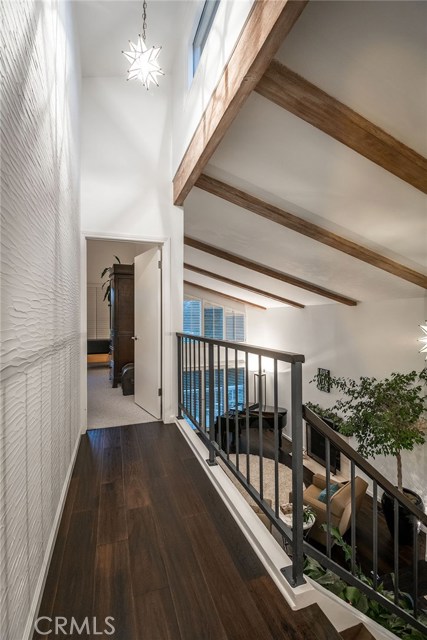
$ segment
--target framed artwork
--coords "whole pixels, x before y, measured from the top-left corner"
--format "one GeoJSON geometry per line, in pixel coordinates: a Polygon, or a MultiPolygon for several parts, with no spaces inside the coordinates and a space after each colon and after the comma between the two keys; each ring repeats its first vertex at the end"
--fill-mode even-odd
{"type": "Polygon", "coordinates": [[[328,393],[330,393],[330,370],[322,368],[318,368],[317,381],[317,388],[321,391],[328,393]]]}

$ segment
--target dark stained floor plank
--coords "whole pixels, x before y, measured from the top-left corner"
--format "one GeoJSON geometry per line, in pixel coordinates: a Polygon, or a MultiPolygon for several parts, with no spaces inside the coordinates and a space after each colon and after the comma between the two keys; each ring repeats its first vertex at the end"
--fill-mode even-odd
{"type": "Polygon", "coordinates": [[[71,517],[61,570],[59,576],[56,596],[51,617],[60,616],[70,619],[74,616],[80,621],[86,617],[93,615],[93,603],[94,573],[97,525],[97,516],[96,511],[78,511],[73,513],[71,517]]]}
{"type": "Polygon", "coordinates": [[[155,591],[149,591],[143,595],[135,597],[135,610],[137,633],[138,640],[185,640],[180,633],[170,592],[168,587],[155,591]]]}
{"type": "Polygon", "coordinates": [[[221,621],[221,617],[214,604],[204,577],[193,551],[191,541],[188,536],[186,528],[172,493],[156,505],[155,513],[156,525],[159,532],[159,540],[167,574],[172,598],[181,634],[185,640],[199,640],[204,637],[213,640],[227,640],[227,635],[221,621]]]}
{"type": "Polygon", "coordinates": [[[105,447],[104,449],[102,467],[102,482],[104,483],[111,482],[119,478],[121,479],[123,475],[121,452],[121,446],[105,447]]]}
{"type": "Polygon", "coordinates": [[[168,587],[168,581],[161,551],[158,542],[158,532],[151,508],[149,506],[144,508],[128,510],[129,549],[130,557],[139,559],[132,565],[132,578],[133,592],[135,596],[141,596],[150,591],[158,591],[168,587]]]}
{"type": "Polygon", "coordinates": [[[134,611],[134,604],[131,583],[131,576],[128,546],[126,540],[117,543],[98,546],[96,554],[94,601],[93,609],[98,619],[103,622],[108,616],[114,618],[113,624],[115,631],[114,637],[121,640],[137,638],[136,633],[134,611]]]}
{"type": "Polygon", "coordinates": [[[220,613],[222,622],[227,632],[228,640],[246,640],[247,637],[254,638],[260,637],[266,640],[276,640],[276,636],[272,636],[266,623],[256,606],[246,585],[242,582],[241,578],[232,558],[218,537],[215,528],[206,514],[201,514],[186,519],[186,527],[199,564],[208,583],[210,592],[217,609],[220,613]],[[241,624],[242,619],[247,620],[244,629],[241,624]]]}
{"type": "Polygon", "coordinates": [[[135,461],[135,462],[124,464],[124,475],[123,479],[124,481],[125,503],[128,510],[140,508],[147,506],[151,504],[151,499],[148,480],[144,475],[143,469],[141,461],[135,461]]]}
{"type": "MultiPolygon", "coordinates": [[[[46,581],[40,608],[50,618],[53,609],[58,583],[58,576],[61,571],[66,543],[68,535],[69,527],[79,480],[73,476],[71,479],[63,512],[50,565],[50,567],[46,581]]],[[[35,638],[47,637],[36,634],[35,638]]]]}
{"type": "Polygon", "coordinates": [[[78,489],[74,506],[74,511],[82,511],[94,509],[98,509],[99,503],[101,473],[102,469],[103,452],[102,441],[102,433],[94,435],[91,431],[81,437],[80,445],[73,476],[79,478],[78,489]]]}
{"type": "Polygon", "coordinates": [[[218,535],[234,560],[234,562],[243,580],[248,581],[265,574],[265,569],[241,531],[235,520],[229,516],[228,510],[212,483],[207,479],[206,474],[197,460],[193,456],[193,460],[187,460],[186,467],[191,476],[194,486],[202,488],[206,503],[210,505],[209,512],[209,516],[214,524],[218,535]]]}

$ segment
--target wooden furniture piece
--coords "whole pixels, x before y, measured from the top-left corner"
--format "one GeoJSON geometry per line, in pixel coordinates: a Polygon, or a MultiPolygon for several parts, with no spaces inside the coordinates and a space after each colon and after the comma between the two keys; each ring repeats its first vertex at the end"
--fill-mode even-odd
{"type": "Polygon", "coordinates": [[[112,384],[113,388],[116,388],[121,378],[121,372],[124,365],[134,362],[134,265],[118,264],[113,264],[110,275],[111,295],[111,364],[112,384]]]}

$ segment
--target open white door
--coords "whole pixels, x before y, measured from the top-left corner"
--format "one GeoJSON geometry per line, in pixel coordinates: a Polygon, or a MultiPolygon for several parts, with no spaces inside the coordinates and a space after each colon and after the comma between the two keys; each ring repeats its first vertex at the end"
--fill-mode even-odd
{"type": "Polygon", "coordinates": [[[161,337],[162,333],[161,306],[161,252],[157,246],[135,257],[135,378],[135,403],[157,419],[161,419],[161,337]]]}

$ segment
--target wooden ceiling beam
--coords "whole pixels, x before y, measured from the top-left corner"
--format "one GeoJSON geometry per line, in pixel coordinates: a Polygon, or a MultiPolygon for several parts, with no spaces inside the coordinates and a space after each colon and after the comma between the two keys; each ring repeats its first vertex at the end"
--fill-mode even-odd
{"type": "Polygon", "coordinates": [[[257,308],[263,310],[267,310],[267,308],[258,304],[251,302],[220,292],[220,291],[205,287],[201,285],[185,280],[184,281],[184,285],[188,285],[197,288],[206,292],[220,296],[227,299],[257,308]]]}
{"type": "Polygon", "coordinates": [[[399,141],[368,120],[276,60],[273,60],[255,89],[256,92],[334,138],[424,193],[427,193],[427,159],[399,141]]]}
{"type": "Polygon", "coordinates": [[[184,269],[186,269],[207,277],[223,282],[230,285],[250,291],[255,294],[275,300],[287,305],[293,306],[301,309],[305,307],[303,304],[284,298],[280,296],[255,287],[254,286],[245,284],[215,273],[187,263],[184,263],[184,269]]]}
{"type": "Polygon", "coordinates": [[[252,8],[235,48],[189,144],[173,180],[174,205],[182,205],[185,199],[247,98],[256,86],[285,38],[290,31],[309,0],[256,0],[252,8]]]}
{"type": "Polygon", "coordinates": [[[184,244],[191,247],[214,256],[270,277],[303,289],[321,296],[349,306],[356,306],[358,302],[353,299],[346,297],[308,282],[299,279],[256,262],[248,260],[235,254],[230,253],[212,245],[207,244],[195,239],[185,236],[184,239],[184,244]]]}
{"type": "Polygon", "coordinates": [[[202,174],[195,183],[197,187],[211,194],[285,227],[355,258],[423,288],[427,288],[427,276],[347,239],[299,217],[270,204],[247,193],[209,176],[202,174]]]}

